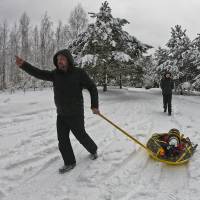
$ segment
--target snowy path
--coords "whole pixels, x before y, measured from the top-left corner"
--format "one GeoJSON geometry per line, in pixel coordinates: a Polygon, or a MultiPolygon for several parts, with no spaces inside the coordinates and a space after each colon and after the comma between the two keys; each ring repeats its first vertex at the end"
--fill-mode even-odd
{"type": "MultiPolygon", "coordinates": [[[[94,161],[89,160],[87,151],[71,136],[74,150],[77,160],[77,166],[71,171],[63,175],[57,173],[58,168],[63,164],[57,147],[56,130],[55,123],[56,117],[55,108],[53,102],[53,95],[51,90],[31,92],[24,94],[20,92],[14,95],[4,94],[0,94],[0,195],[0,199],[7,200],[47,200],[96,200],[122,200],[156,200],[160,199],[171,200],[197,200],[200,195],[200,173],[199,169],[200,161],[198,150],[189,164],[181,166],[169,166],[152,160],[143,149],[131,141],[105,121],[97,116],[91,114],[89,102],[89,96],[85,91],[85,114],[86,130],[99,146],[99,158],[94,161]]],[[[135,89],[123,90],[113,89],[106,93],[100,92],[100,108],[103,114],[145,144],[151,135],[156,132],[165,132],[172,128],[178,128],[186,135],[190,137],[195,143],[199,143],[200,139],[199,123],[200,113],[200,104],[199,97],[177,96],[173,96],[173,115],[170,117],[162,112],[162,98],[158,89],[152,90],[135,89]]]]}

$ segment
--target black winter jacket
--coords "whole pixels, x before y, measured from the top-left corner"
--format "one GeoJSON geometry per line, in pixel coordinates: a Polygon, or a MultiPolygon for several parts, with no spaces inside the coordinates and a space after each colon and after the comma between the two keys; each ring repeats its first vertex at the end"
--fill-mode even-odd
{"type": "Polygon", "coordinates": [[[162,94],[164,95],[167,95],[172,94],[172,89],[174,89],[174,82],[171,78],[167,78],[165,77],[161,79],[161,83],[160,84],[162,90],[162,94]]]}
{"type": "Polygon", "coordinates": [[[83,115],[84,111],[83,104],[83,98],[82,91],[85,87],[89,91],[91,98],[91,108],[98,108],[98,92],[96,86],[83,69],[75,67],[71,53],[66,49],[65,49],[56,53],[53,59],[56,69],[52,71],[44,70],[39,69],[26,62],[20,67],[29,74],[39,79],[53,82],[54,94],[54,98],[55,104],[57,108],[57,113],[60,115],[70,116],[79,115],[83,115]],[[66,56],[70,65],[69,70],[68,68],[67,72],[57,69],[57,55],[60,54],[66,56]]]}

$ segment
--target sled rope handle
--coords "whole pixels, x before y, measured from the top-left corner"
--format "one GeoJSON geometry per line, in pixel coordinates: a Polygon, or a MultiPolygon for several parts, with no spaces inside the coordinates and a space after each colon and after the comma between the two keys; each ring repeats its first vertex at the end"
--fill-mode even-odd
{"type": "Polygon", "coordinates": [[[101,117],[116,128],[129,138],[133,141],[140,145],[141,146],[146,150],[148,150],[147,147],[135,138],[129,134],[124,130],[111,121],[103,115],[101,113],[97,114],[101,117]]]}

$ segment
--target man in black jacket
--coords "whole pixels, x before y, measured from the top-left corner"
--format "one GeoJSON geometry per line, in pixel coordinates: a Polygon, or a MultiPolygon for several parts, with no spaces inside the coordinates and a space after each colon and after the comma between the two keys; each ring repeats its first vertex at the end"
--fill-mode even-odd
{"type": "Polygon", "coordinates": [[[58,170],[62,173],[66,172],[74,168],[76,164],[75,156],[74,155],[69,136],[70,129],[77,139],[87,150],[90,154],[90,158],[93,160],[98,157],[97,152],[97,146],[87,133],[86,133],[84,125],[84,111],[82,89],[85,88],[89,91],[91,98],[91,108],[94,114],[99,114],[98,103],[98,92],[96,86],[83,69],[75,67],[74,64],[73,58],[69,50],[65,49],[59,51],[54,55],[53,60],[56,69],[52,71],[42,70],[35,67],[25,61],[21,57],[16,56],[16,64],[23,70],[29,74],[39,79],[53,82],[54,94],[54,99],[57,110],[57,128],[58,144],[60,152],[64,161],[64,166],[58,170]]]}
{"type": "Polygon", "coordinates": [[[172,96],[172,91],[174,88],[174,82],[171,77],[171,73],[170,72],[166,72],[164,75],[164,76],[161,80],[160,86],[161,86],[163,98],[163,102],[164,112],[166,112],[168,107],[168,115],[171,115],[172,110],[171,106],[172,96]]]}

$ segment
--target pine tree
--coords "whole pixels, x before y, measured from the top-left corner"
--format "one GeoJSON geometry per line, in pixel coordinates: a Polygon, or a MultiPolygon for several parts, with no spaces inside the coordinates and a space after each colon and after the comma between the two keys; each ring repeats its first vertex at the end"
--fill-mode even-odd
{"type": "Polygon", "coordinates": [[[104,91],[108,90],[107,89],[107,84],[109,80],[113,78],[117,79],[118,78],[121,86],[122,75],[123,76],[127,74],[128,66],[134,67],[134,63],[135,59],[140,57],[145,52],[151,47],[141,43],[134,37],[130,35],[125,31],[123,30],[123,26],[130,23],[125,19],[114,18],[111,13],[111,9],[108,4],[108,2],[104,2],[100,8],[100,11],[97,13],[89,13],[94,20],[95,18],[95,22],[89,25],[86,31],[79,35],[79,37],[69,45],[69,47],[75,56],[78,63],[90,73],[98,84],[104,86],[104,91]]]}
{"type": "Polygon", "coordinates": [[[144,56],[139,59],[138,62],[139,66],[142,66],[142,71],[143,69],[142,73],[144,75],[140,77],[142,77],[142,82],[143,84],[147,89],[153,87],[158,87],[159,81],[156,70],[155,66],[156,66],[155,60],[152,55],[147,55],[149,56],[144,56]]]}
{"type": "Polygon", "coordinates": [[[178,70],[178,74],[176,74],[180,82],[186,81],[187,79],[186,73],[187,69],[187,68],[190,63],[188,63],[184,56],[185,52],[187,52],[190,48],[191,42],[189,38],[186,34],[186,29],[184,30],[181,29],[183,28],[179,25],[177,25],[173,28],[171,28],[171,37],[166,45],[169,49],[169,59],[174,67],[176,67],[177,65],[178,70]]]}
{"type": "Polygon", "coordinates": [[[167,49],[162,48],[158,48],[155,53],[154,56],[155,56],[156,66],[157,78],[161,78],[161,77],[166,71],[170,71],[172,73],[173,77],[175,80],[175,86],[176,84],[175,90],[178,86],[178,85],[186,81],[191,81],[193,78],[192,72],[194,68],[192,52],[193,50],[192,44],[189,38],[186,34],[186,30],[183,30],[181,26],[179,25],[175,25],[177,26],[171,28],[171,36],[169,40],[166,45],[167,49]]]}
{"type": "Polygon", "coordinates": [[[195,89],[200,90],[200,34],[197,34],[197,36],[192,42],[192,47],[193,47],[191,51],[190,52],[190,56],[192,61],[191,61],[193,65],[193,70],[190,71],[192,72],[190,72],[193,79],[192,82],[194,83],[192,84],[195,89]]]}

